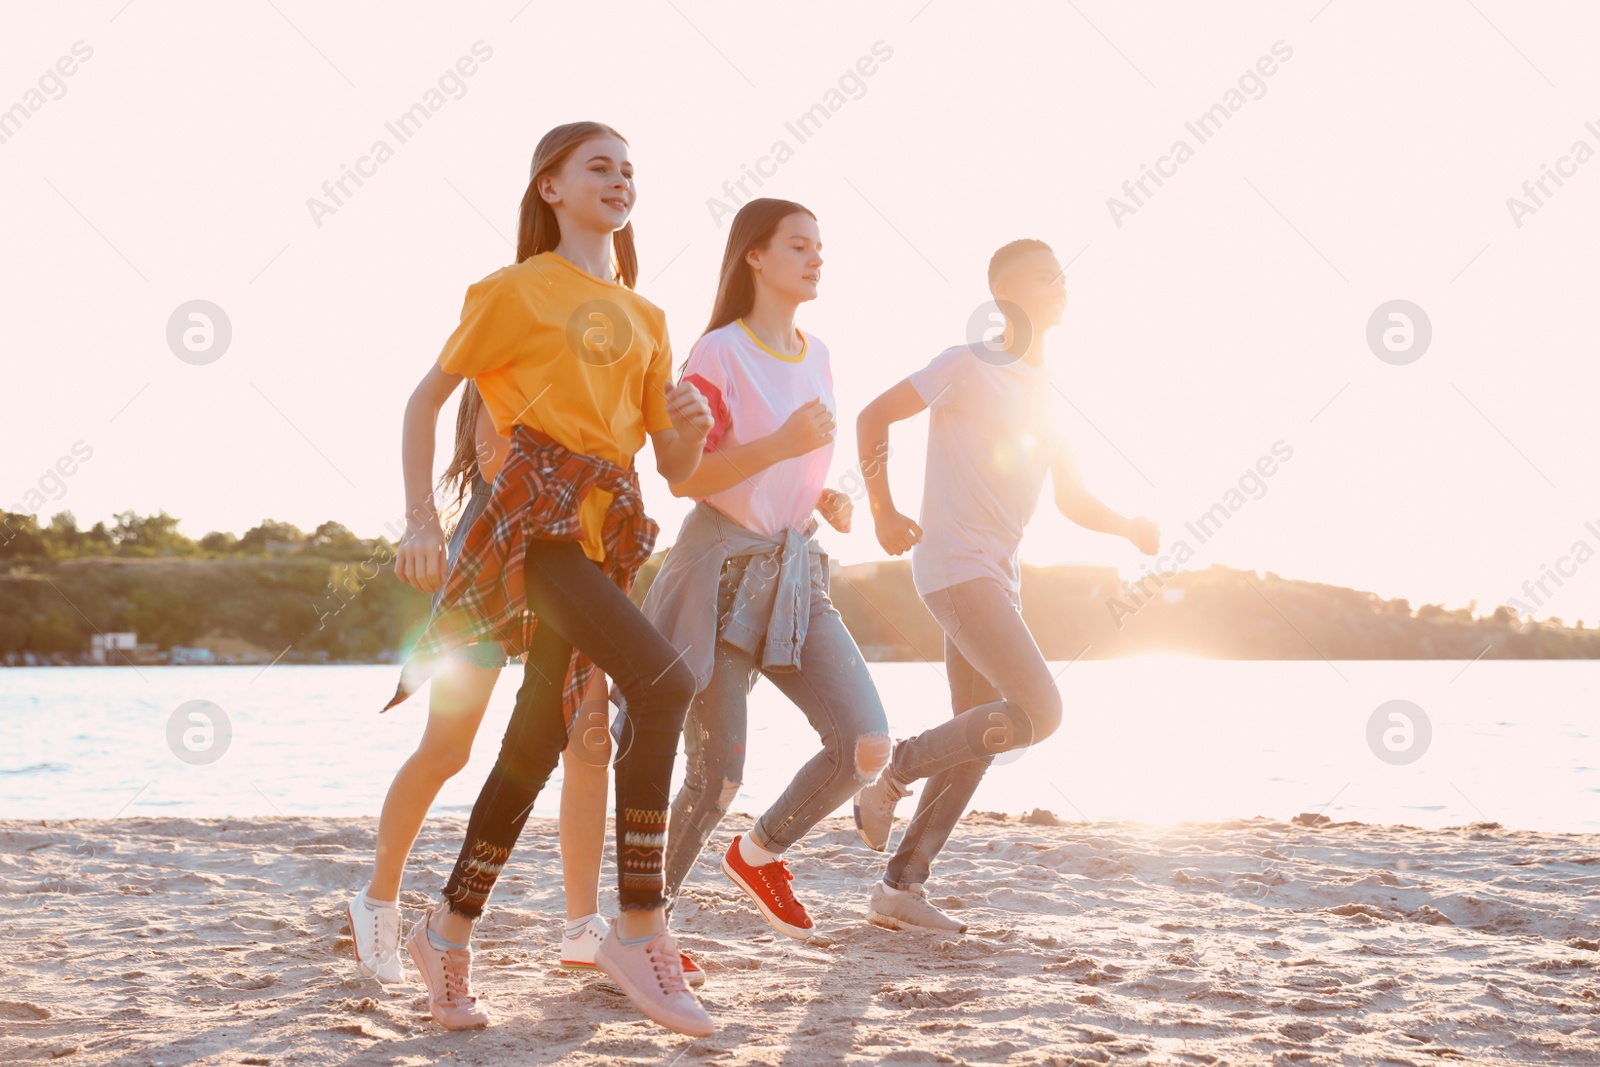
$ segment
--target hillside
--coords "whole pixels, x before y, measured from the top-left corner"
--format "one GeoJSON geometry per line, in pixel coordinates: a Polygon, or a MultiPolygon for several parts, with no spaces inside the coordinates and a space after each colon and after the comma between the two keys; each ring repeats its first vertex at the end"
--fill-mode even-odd
{"type": "MultiPolygon", "coordinates": [[[[426,622],[430,598],[395,579],[386,546],[352,560],[305,554],[221,558],[98,557],[10,562],[10,572],[0,576],[0,663],[85,663],[92,634],[132,630],[141,646],[111,662],[166,662],[173,646],[208,648],[222,662],[393,662],[426,622]]],[[[1503,608],[1488,616],[1380,598],[1361,591],[1214,566],[1204,571],[1181,572],[1149,597],[1129,595],[1110,569],[1075,567],[1024,568],[1024,614],[1047,658],[1061,660],[1173,653],[1231,659],[1585,658],[1600,657],[1600,632],[1552,625],[1520,624],[1503,608]]],[[[835,603],[870,661],[942,657],[942,635],[913,590],[907,561],[836,567],[832,582],[835,603]]],[[[659,566],[659,556],[648,564],[633,595],[640,600],[659,566]]]]}

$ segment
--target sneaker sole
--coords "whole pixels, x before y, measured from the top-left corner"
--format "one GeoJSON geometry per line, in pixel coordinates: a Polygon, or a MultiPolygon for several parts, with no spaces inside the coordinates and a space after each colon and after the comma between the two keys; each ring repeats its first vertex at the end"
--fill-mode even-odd
{"type": "Polygon", "coordinates": [[[870,924],[894,931],[923,931],[939,933],[966,933],[966,927],[963,923],[959,929],[946,929],[909,923],[880,913],[868,906],[867,920],[870,924]]]}
{"type": "Polygon", "coordinates": [[[772,928],[777,931],[791,938],[802,941],[809,940],[815,933],[815,928],[807,929],[794,926],[785,922],[774,914],[760,897],[738,874],[724,857],[722,861],[722,870],[727,877],[746,894],[772,928]]]}
{"type": "MultiPolygon", "coordinates": [[[[869,848],[880,853],[887,850],[887,839],[882,845],[874,844],[868,835],[862,822],[860,805],[857,801],[852,806],[853,817],[858,836],[869,848]]],[[[891,825],[891,837],[892,835],[892,823],[891,825]]]]}
{"type": "Polygon", "coordinates": [[[359,947],[359,940],[356,933],[356,927],[351,906],[347,903],[346,912],[351,931],[352,943],[352,950],[356,958],[356,967],[359,975],[364,978],[376,978],[376,972],[368,969],[360,954],[359,947]]]}

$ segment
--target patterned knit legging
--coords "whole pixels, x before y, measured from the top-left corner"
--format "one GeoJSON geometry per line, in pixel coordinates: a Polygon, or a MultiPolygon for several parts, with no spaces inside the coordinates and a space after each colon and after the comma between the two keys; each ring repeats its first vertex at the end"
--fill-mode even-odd
{"type": "Polygon", "coordinates": [[[562,710],[562,690],[571,651],[575,645],[620,687],[630,709],[615,759],[617,852],[621,909],[656,908],[664,903],[663,855],[673,767],[687,709],[693,696],[693,677],[678,653],[575,542],[533,540],[528,547],[524,569],[527,605],[539,620],[512,715],[497,760],[473,808],[463,846],[444,892],[453,912],[478,918],[535,802],[569,737],[562,710]]]}

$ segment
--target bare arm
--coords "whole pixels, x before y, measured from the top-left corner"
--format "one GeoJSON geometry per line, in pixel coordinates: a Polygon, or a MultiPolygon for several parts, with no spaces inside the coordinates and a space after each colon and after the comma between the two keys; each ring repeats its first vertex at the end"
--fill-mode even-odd
{"type": "Polygon", "coordinates": [[[1128,518],[1110,508],[1091,493],[1083,483],[1077,464],[1065,447],[1058,450],[1051,466],[1054,497],[1058,509],[1068,520],[1085,529],[1125,537],[1147,555],[1154,554],[1159,546],[1159,529],[1147,518],[1128,518]]]}
{"type": "Polygon", "coordinates": [[[914,521],[898,512],[893,503],[887,468],[889,427],[894,423],[914,417],[928,406],[908,379],[900,382],[870,402],[857,418],[858,454],[879,542],[891,555],[901,555],[921,540],[922,531],[914,521]]]}
{"type": "Polygon", "coordinates": [[[406,506],[406,528],[396,558],[396,577],[421,590],[430,592],[440,588],[445,568],[445,543],[433,494],[432,472],[434,455],[434,441],[440,409],[462,380],[460,376],[448,374],[434,364],[414,390],[407,404],[403,422],[401,449],[406,506]]]}
{"type": "Polygon", "coordinates": [[[691,477],[670,483],[671,492],[677,497],[702,498],[732,487],[754,474],[791,456],[783,442],[776,433],[752,442],[721,447],[714,451],[705,452],[691,477]]]}
{"type": "Polygon", "coordinates": [[[670,484],[685,481],[694,475],[703,455],[705,437],[714,421],[708,404],[704,397],[692,384],[678,383],[667,388],[667,410],[672,426],[650,434],[658,471],[670,484]]]}
{"type": "Polygon", "coordinates": [[[705,497],[729,488],[783,460],[807,454],[833,440],[835,424],[832,414],[818,397],[801,406],[773,433],[750,442],[730,444],[705,453],[691,477],[671,484],[673,495],[680,497],[705,497]]]}

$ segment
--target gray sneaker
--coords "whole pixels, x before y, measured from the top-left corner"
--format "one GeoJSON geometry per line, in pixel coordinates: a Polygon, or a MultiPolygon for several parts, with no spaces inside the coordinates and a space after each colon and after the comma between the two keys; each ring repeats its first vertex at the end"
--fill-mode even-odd
{"type": "Polygon", "coordinates": [[[894,930],[923,929],[954,933],[965,933],[967,925],[953,918],[927,900],[925,886],[919,883],[911,885],[906,891],[896,894],[887,893],[881,882],[874,886],[870,899],[867,919],[872,924],[894,930]]]}
{"type": "Polygon", "coordinates": [[[909,787],[895,779],[890,770],[885,769],[874,782],[861,788],[854,798],[853,811],[858,834],[871,849],[882,852],[886,850],[893,828],[896,807],[899,801],[912,793],[909,787]]]}

